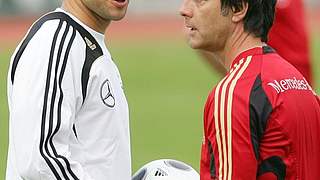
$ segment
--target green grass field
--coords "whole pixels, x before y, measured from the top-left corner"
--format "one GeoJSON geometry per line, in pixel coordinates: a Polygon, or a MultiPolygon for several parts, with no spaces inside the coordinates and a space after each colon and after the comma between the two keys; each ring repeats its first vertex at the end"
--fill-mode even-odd
{"type": "MultiPolygon", "coordinates": [[[[155,159],[164,158],[169,158],[181,160],[191,164],[194,168],[199,169],[199,164],[200,148],[202,137],[202,117],[203,107],[208,94],[212,87],[217,83],[220,78],[207,67],[198,57],[195,53],[188,48],[182,40],[173,41],[167,40],[155,41],[124,42],[112,42],[110,49],[122,75],[126,93],[130,107],[132,150],[132,158],[133,172],[147,162],[155,159]]],[[[7,141],[8,113],[6,95],[6,79],[9,60],[12,49],[4,51],[0,51],[0,147],[0,179],[4,179],[6,160],[7,141]]],[[[319,93],[320,75],[319,67],[320,49],[320,37],[313,39],[313,56],[316,60],[314,66],[315,78],[317,90],[319,93]]]]}

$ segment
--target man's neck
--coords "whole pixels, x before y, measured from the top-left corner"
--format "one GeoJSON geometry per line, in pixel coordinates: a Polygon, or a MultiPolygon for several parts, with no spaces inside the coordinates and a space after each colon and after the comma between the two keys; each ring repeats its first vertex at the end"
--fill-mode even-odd
{"type": "Polygon", "coordinates": [[[259,47],[263,46],[263,43],[260,38],[255,37],[254,35],[244,31],[243,26],[243,25],[236,27],[232,35],[227,41],[224,50],[216,53],[220,58],[226,69],[229,70],[232,63],[237,56],[241,53],[249,49],[251,49],[255,47],[259,47]]]}
{"type": "Polygon", "coordinates": [[[85,24],[94,30],[103,34],[104,34],[106,29],[111,22],[111,20],[107,21],[103,19],[93,12],[82,3],[82,1],[78,0],[64,0],[62,4],[62,9],[63,9],[76,17],[85,24]]]}

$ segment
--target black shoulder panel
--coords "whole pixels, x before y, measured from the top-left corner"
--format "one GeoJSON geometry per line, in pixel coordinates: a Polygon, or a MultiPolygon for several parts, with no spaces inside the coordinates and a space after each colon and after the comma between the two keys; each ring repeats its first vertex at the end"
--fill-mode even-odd
{"type": "Polygon", "coordinates": [[[98,44],[94,38],[92,37],[93,39],[89,41],[97,45],[97,47],[95,50],[91,45],[91,48],[88,44],[86,47],[86,55],[84,64],[82,70],[81,79],[82,87],[83,103],[86,97],[87,92],[87,88],[89,77],[90,72],[93,62],[98,58],[103,55],[102,49],[100,47],[98,48],[98,44]]]}
{"type": "Polygon", "coordinates": [[[28,44],[33,37],[36,33],[46,21],[57,19],[59,19],[66,22],[76,29],[76,30],[81,36],[86,44],[87,44],[86,49],[86,53],[85,62],[82,69],[81,81],[82,85],[82,89],[83,101],[85,100],[86,94],[90,70],[93,63],[96,59],[103,55],[103,53],[102,48],[101,48],[96,40],[88,31],[66,14],[62,12],[54,12],[48,14],[44,16],[35,23],[21,45],[14,58],[13,64],[12,66],[11,77],[12,85],[14,82],[14,77],[15,73],[19,60],[28,44]]]}
{"type": "Polygon", "coordinates": [[[276,51],[272,48],[269,46],[264,46],[262,47],[263,49],[263,54],[275,53],[276,51]]]}
{"type": "Polygon", "coordinates": [[[262,87],[261,75],[258,75],[251,90],[250,97],[249,107],[250,111],[250,121],[251,139],[255,154],[256,158],[258,159],[260,158],[259,151],[259,145],[262,138],[264,134],[269,116],[270,115],[272,111],[272,107],[266,94],[262,87]]]}

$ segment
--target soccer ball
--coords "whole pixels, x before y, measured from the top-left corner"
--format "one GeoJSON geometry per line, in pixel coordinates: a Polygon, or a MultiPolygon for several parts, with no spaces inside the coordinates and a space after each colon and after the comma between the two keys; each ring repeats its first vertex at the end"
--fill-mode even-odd
{"type": "Polygon", "coordinates": [[[161,160],[156,160],[149,163],[145,165],[136,172],[132,178],[132,180],[198,180],[200,179],[199,175],[196,170],[195,170],[190,166],[180,161],[169,159],[159,159],[161,160]]]}

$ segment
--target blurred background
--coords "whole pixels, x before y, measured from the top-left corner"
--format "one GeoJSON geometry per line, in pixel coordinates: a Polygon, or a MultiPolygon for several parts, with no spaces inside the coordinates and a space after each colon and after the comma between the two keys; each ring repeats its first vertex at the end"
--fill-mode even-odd
{"type": "MultiPolygon", "coordinates": [[[[108,47],[121,72],[126,94],[130,107],[132,150],[132,160],[133,172],[149,161],[162,158],[168,158],[180,160],[192,165],[195,169],[199,170],[200,149],[202,138],[202,116],[204,104],[208,94],[221,77],[192,50],[187,45],[183,36],[183,20],[177,13],[182,0],[131,0],[127,16],[124,20],[112,23],[106,34],[108,47]]],[[[6,91],[6,80],[10,57],[18,43],[23,37],[30,26],[39,16],[60,6],[60,0],[0,0],[0,180],[4,179],[5,173],[8,133],[8,113],[6,91]]],[[[320,0],[306,0],[307,20],[311,41],[314,77],[315,81],[314,87],[319,94],[320,90],[320,61],[320,0]]]]}

